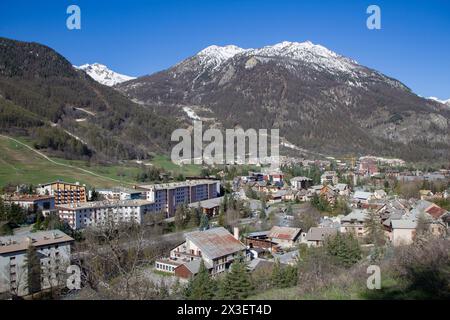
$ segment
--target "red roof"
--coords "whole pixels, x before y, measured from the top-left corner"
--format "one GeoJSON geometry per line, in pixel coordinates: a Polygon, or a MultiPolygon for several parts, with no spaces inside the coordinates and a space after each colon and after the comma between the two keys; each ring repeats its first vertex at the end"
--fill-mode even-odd
{"type": "Polygon", "coordinates": [[[428,214],[430,214],[433,218],[437,219],[441,217],[441,216],[447,212],[446,210],[436,205],[434,205],[429,208],[425,210],[428,214]]]}

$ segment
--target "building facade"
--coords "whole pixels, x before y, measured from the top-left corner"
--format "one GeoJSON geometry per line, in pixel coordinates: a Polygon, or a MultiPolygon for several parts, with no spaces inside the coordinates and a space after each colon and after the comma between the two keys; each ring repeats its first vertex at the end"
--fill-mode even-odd
{"type": "Polygon", "coordinates": [[[148,214],[157,212],[154,203],[146,200],[119,200],[115,201],[99,201],[75,204],[59,205],[57,208],[60,219],[68,223],[71,228],[75,230],[82,229],[89,227],[98,227],[109,221],[120,222],[135,222],[139,224],[143,223],[145,216],[148,214]]]}
{"type": "Polygon", "coordinates": [[[173,217],[175,214],[176,208],[181,205],[210,199],[218,197],[220,190],[220,182],[215,180],[190,180],[192,181],[179,182],[163,184],[147,185],[140,186],[140,189],[144,190],[146,200],[154,203],[155,210],[159,212],[164,212],[169,217],[173,217]]]}
{"type": "Polygon", "coordinates": [[[77,183],[76,184],[59,181],[48,183],[49,184],[40,185],[37,189],[37,193],[41,195],[47,195],[54,196],[56,205],[65,204],[78,203],[82,203],[87,202],[86,186],[77,183]]]}
{"type": "Polygon", "coordinates": [[[65,283],[63,279],[67,268],[70,263],[71,245],[75,240],[59,230],[48,231],[9,236],[0,237],[0,293],[6,296],[24,296],[29,294],[28,283],[28,267],[26,261],[28,246],[34,246],[40,261],[41,288],[42,290],[61,285],[65,283]]]}

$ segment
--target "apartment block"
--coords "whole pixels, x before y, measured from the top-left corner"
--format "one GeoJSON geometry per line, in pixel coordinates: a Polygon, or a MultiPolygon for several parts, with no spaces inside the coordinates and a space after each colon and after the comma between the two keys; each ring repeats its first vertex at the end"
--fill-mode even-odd
{"type": "Polygon", "coordinates": [[[166,213],[167,217],[171,217],[175,215],[176,208],[181,205],[205,200],[215,198],[220,194],[220,182],[216,180],[191,180],[189,181],[162,184],[146,185],[139,186],[139,188],[144,190],[146,200],[153,202],[155,206],[155,210],[158,212],[162,212],[166,213]]]}
{"type": "Polygon", "coordinates": [[[61,285],[65,283],[62,279],[65,275],[67,267],[70,263],[71,245],[75,240],[59,230],[47,231],[0,237],[0,294],[7,296],[24,296],[29,294],[28,283],[28,267],[26,262],[27,250],[30,246],[35,246],[40,261],[41,287],[42,290],[61,285]]]}
{"type": "Polygon", "coordinates": [[[56,207],[60,219],[68,223],[71,228],[76,230],[88,227],[98,227],[108,221],[123,222],[135,222],[141,224],[144,220],[145,215],[154,212],[158,212],[155,208],[155,203],[145,200],[117,200],[113,201],[100,201],[72,204],[60,205],[56,207]]]}
{"type": "Polygon", "coordinates": [[[68,183],[60,181],[50,183],[41,185],[37,189],[37,193],[41,195],[46,195],[55,196],[55,205],[63,204],[82,203],[87,201],[86,187],[77,183],[68,183]]]}

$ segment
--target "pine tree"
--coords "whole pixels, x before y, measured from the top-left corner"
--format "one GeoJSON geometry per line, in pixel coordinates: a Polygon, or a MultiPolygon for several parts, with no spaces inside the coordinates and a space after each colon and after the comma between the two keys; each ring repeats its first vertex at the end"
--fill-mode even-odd
{"type": "Polygon", "coordinates": [[[207,215],[205,214],[203,214],[200,221],[200,229],[203,230],[207,230],[209,227],[209,220],[207,215]]]}
{"type": "Polygon", "coordinates": [[[218,225],[224,227],[226,226],[225,212],[226,200],[225,200],[227,197],[225,194],[223,202],[220,204],[218,218],[218,225]]]}
{"type": "Polygon", "coordinates": [[[328,237],[324,245],[326,251],[328,255],[332,257],[337,263],[345,267],[350,267],[356,263],[361,259],[362,253],[361,248],[359,244],[357,239],[351,234],[345,234],[337,233],[336,235],[328,237]]]}
{"type": "Polygon", "coordinates": [[[239,257],[231,266],[230,272],[226,274],[222,282],[220,283],[219,298],[224,299],[237,300],[241,300],[247,298],[253,292],[254,288],[251,277],[246,265],[239,257]]]}
{"type": "Polygon", "coordinates": [[[27,286],[29,294],[33,294],[41,290],[41,269],[40,260],[36,249],[31,243],[27,250],[25,259],[25,263],[27,270],[27,286]]]}
{"type": "Polygon", "coordinates": [[[276,288],[282,288],[283,278],[282,270],[281,267],[280,263],[278,259],[276,259],[274,267],[272,271],[271,280],[272,286],[276,288]]]}
{"type": "Polygon", "coordinates": [[[186,298],[192,300],[211,300],[214,298],[216,290],[216,286],[214,281],[211,277],[208,270],[205,265],[202,258],[200,265],[199,272],[190,280],[185,293],[186,298]]]}
{"type": "Polygon", "coordinates": [[[286,288],[291,287],[296,285],[298,276],[297,267],[295,266],[288,266],[282,267],[278,259],[277,259],[275,263],[274,267],[272,271],[272,276],[271,278],[272,286],[276,288],[286,288]]]}
{"type": "Polygon", "coordinates": [[[374,211],[371,209],[368,213],[364,223],[366,230],[366,238],[367,242],[373,244],[377,247],[383,246],[385,243],[385,237],[379,215],[374,211]]]}

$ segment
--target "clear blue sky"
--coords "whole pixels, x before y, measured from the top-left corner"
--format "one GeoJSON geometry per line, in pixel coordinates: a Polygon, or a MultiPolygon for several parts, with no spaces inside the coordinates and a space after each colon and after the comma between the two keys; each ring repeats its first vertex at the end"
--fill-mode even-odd
{"type": "Polygon", "coordinates": [[[450,0],[333,0],[257,0],[124,0],[44,0],[38,1],[0,0],[0,36],[21,40],[43,43],[55,49],[76,65],[97,62],[105,64],[115,71],[135,76],[152,73],[168,67],[212,44],[222,45],[233,44],[246,48],[268,45],[283,41],[301,41],[310,40],[402,81],[417,93],[426,96],[436,96],[442,99],[450,99],[450,0]],[[366,28],[366,8],[371,4],[380,5],[382,12],[382,31],[371,31],[366,28]],[[66,28],[66,8],[71,4],[80,5],[82,17],[82,30],[72,32],[66,28]]]}

